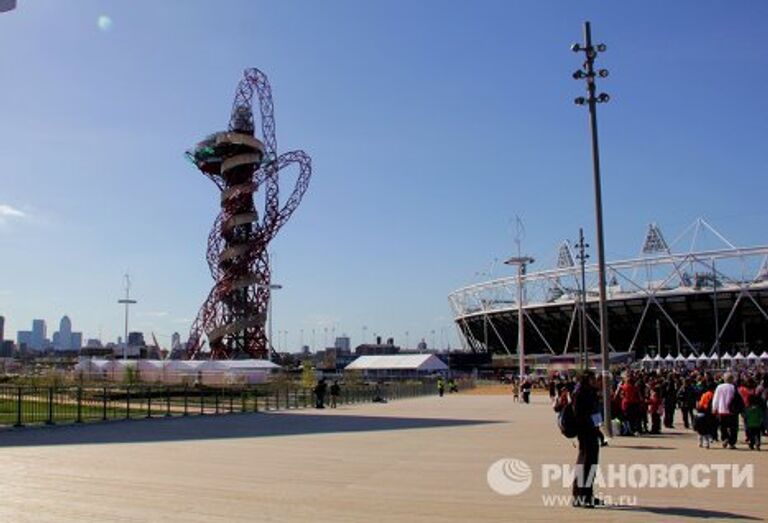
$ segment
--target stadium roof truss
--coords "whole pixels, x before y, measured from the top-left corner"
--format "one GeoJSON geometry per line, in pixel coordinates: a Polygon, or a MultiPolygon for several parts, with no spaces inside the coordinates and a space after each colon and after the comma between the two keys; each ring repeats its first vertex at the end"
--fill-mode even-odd
{"type": "MultiPolygon", "coordinates": [[[[636,350],[641,331],[648,328],[649,315],[665,321],[676,333],[678,353],[683,345],[693,354],[717,352],[723,335],[733,321],[739,306],[754,306],[754,316],[768,327],[768,245],[744,248],[736,247],[704,220],[698,219],[670,244],[666,242],[658,225],[650,224],[638,258],[608,262],[606,275],[609,313],[609,321],[622,308],[632,307],[636,312],[642,309],[639,320],[620,346],[611,346],[611,350],[636,350]],[[686,302],[687,297],[695,297],[701,302],[711,302],[716,319],[711,338],[705,345],[687,334],[690,327],[669,311],[673,304],[686,302]],[[716,248],[701,248],[705,235],[718,244],[716,248]],[[686,252],[676,253],[671,249],[684,243],[690,245],[686,252]],[[718,296],[729,296],[718,305],[718,296]],[[723,302],[730,305],[724,315],[723,302]]],[[[558,249],[556,268],[528,273],[522,277],[523,293],[524,329],[531,330],[539,347],[553,354],[566,353],[572,348],[578,332],[578,313],[581,308],[581,268],[575,263],[571,247],[566,241],[558,249]],[[544,324],[549,317],[557,317],[563,328],[567,322],[567,334],[550,337],[550,329],[544,324]]],[[[517,275],[482,282],[456,290],[448,296],[464,348],[476,351],[500,349],[511,355],[516,351],[514,337],[504,336],[498,323],[504,318],[517,322],[517,275]],[[494,347],[489,347],[489,337],[494,339],[494,347]]],[[[592,333],[599,334],[597,314],[597,265],[588,263],[585,267],[586,295],[586,319],[592,333]]],[[[611,339],[615,341],[614,331],[617,327],[611,326],[611,339]]],[[[632,329],[631,325],[622,325],[622,330],[632,329]]]]}

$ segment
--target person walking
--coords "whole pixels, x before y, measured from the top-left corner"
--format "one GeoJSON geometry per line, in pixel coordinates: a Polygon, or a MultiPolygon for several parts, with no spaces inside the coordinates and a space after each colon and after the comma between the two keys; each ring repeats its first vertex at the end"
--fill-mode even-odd
{"type": "Polygon", "coordinates": [[[662,415],[664,411],[664,404],[662,398],[662,391],[658,388],[653,388],[648,404],[648,411],[651,417],[651,427],[650,434],[661,434],[661,425],[662,415]]]}
{"type": "Polygon", "coordinates": [[[448,386],[448,390],[449,394],[456,393],[458,392],[458,387],[454,378],[449,378],[447,384],[448,386]]]}
{"type": "Polygon", "coordinates": [[[330,388],[330,395],[331,399],[330,406],[332,408],[337,408],[337,401],[340,394],[340,387],[337,380],[334,381],[330,388]]]}
{"type": "Polygon", "coordinates": [[[623,377],[623,383],[616,389],[616,396],[621,399],[621,408],[625,422],[625,433],[628,435],[634,435],[640,431],[641,407],[642,409],[640,394],[638,388],[636,387],[634,377],[628,373],[623,377]]]}
{"type": "Polygon", "coordinates": [[[748,441],[749,449],[761,451],[761,436],[765,415],[765,407],[760,396],[754,394],[749,397],[749,403],[744,413],[745,425],[748,441]]]}
{"type": "Polygon", "coordinates": [[[572,487],[573,507],[591,508],[603,504],[602,500],[594,496],[593,485],[598,465],[600,445],[593,415],[597,409],[598,399],[595,375],[590,371],[584,371],[573,394],[573,407],[577,430],[578,454],[576,465],[576,472],[572,487]]]}
{"type": "Polygon", "coordinates": [[[554,402],[555,399],[557,395],[555,378],[556,377],[552,376],[548,384],[548,391],[550,399],[550,402],[554,402]]]}
{"type": "Polygon", "coordinates": [[[713,416],[711,408],[712,406],[712,398],[714,394],[714,386],[707,384],[705,390],[702,394],[696,405],[696,416],[694,420],[694,428],[699,435],[699,447],[705,447],[709,450],[713,431],[716,432],[716,421],[713,416]]]}
{"type": "Polygon", "coordinates": [[[325,396],[327,388],[325,378],[321,378],[316,385],[314,390],[316,399],[316,409],[324,409],[325,396]]]}
{"type": "Polygon", "coordinates": [[[532,386],[531,381],[527,378],[525,378],[521,386],[522,396],[523,402],[530,405],[530,397],[532,386]]]}
{"type": "Polygon", "coordinates": [[[442,377],[437,378],[437,386],[439,398],[444,396],[445,388],[445,383],[442,377]]]}
{"type": "Polygon", "coordinates": [[[664,428],[674,428],[674,415],[677,402],[677,387],[674,376],[669,376],[662,386],[661,392],[663,403],[663,408],[664,428]]]}
{"type": "Polygon", "coordinates": [[[693,383],[690,378],[686,378],[680,387],[677,394],[678,405],[682,414],[683,422],[686,429],[691,427],[693,419],[693,412],[696,406],[697,395],[693,383]]]}
{"type": "Polygon", "coordinates": [[[712,411],[719,421],[723,443],[723,448],[729,447],[734,450],[738,437],[739,414],[743,411],[743,400],[733,384],[734,376],[729,372],[724,375],[724,381],[716,387],[712,400],[712,411]]]}
{"type": "Polygon", "coordinates": [[[512,389],[513,401],[515,402],[519,402],[520,396],[520,388],[518,382],[516,378],[513,378],[512,385],[512,389]]]}

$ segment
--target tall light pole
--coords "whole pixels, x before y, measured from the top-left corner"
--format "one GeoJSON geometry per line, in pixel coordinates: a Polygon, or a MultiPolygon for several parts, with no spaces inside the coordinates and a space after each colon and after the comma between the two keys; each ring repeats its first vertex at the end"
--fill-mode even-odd
{"type": "Polygon", "coordinates": [[[123,304],[125,306],[124,325],[123,354],[123,360],[127,360],[128,332],[129,310],[130,305],[137,304],[136,300],[130,298],[130,293],[131,283],[129,274],[124,274],[125,288],[125,298],[117,301],[119,304],[123,304]]]}
{"type": "Polygon", "coordinates": [[[268,306],[268,361],[272,361],[272,354],[274,351],[274,347],[272,333],[273,319],[272,321],[273,313],[273,300],[272,291],[283,289],[282,285],[277,284],[273,284],[265,285],[259,284],[258,287],[265,288],[270,291],[268,306]]]}
{"type": "Polygon", "coordinates": [[[579,328],[580,334],[579,338],[580,342],[580,364],[583,370],[588,369],[589,364],[588,351],[587,314],[587,295],[585,270],[586,260],[590,257],[584,250],[590,246],[584,241],[583,228],[579,228],[579,239],[577,244],[578,250],[576,257],[579,261],[580,265],[580,276],[581,282],[579,296],[580,308],[580,324],[579,328]]]}
{"type": "Polygon", "coordinates": [[[523,303],[524,299],[523,284],[527,265],[535,261],[532,257],[524,256],[517,256],[508,259],[504,263],[508,265],[513,265],[517,266],[517,289],[518,321],[518,337],[517,344],[519,371],[520,380],[525,376],[525,348],[524,325],[524,310],[523,303]]]}
{"type": "Polygon", "coordinates": [[[573,78],[579,80],[585,80],[587,89],[587,97],[579,97],[574,100],[577,105],[587,105],[589,110],[589,119],[591,135],[591,148],[593,163],[593,179],[595,198],[596,232],[597,242],[599,299],[600,345],[601,353],[601,366],[603,405],[603,422],[607,434],[612,437],[610,410],[610,396],[611,381],[609,362],[609,329],[606,302],[606,278],[601,186],[599,150],[598,141],[596,104],[609,102],[610,97],[605,93],[596,94],[596,77],[605,78],[609,75],[607,69],[594,70],[594,61],[598,54],[606,51],[607,47],[603,44],[593,45],[590,24],[587,20],[584,24],[584,44],[573,44],[571,48],[573,52],[582,52],[586,55],[582,68],[573,73],[573,78]]]}

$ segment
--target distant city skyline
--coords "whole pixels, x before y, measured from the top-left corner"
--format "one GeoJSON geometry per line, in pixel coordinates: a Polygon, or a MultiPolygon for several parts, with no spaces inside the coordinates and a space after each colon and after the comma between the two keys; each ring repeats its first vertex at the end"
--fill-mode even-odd
{"type": "Polygon", "coordinates": [[[59,329],[49,338],[47,334],[47,323],[46,319],[36,318],[32,320],[32,329],[28,331],[24,330],[20,330],[16,332],[16,343],[19,347],[24,345],[29,349],[37,351],[41,351],[51,348],[58,351],[63,351],[78,350],[82,347],[83,336],[82,332],[76,332],[72,330],[72,323],[68,315],[63,315],[59,322],[59,329]]]}
{"type": "Polygon", "coordinates": [[[168,348],[174,331],[183,340],[212,283],[204,256],[208,231],[218,210],[209,184],[182,155],[203,133],[225,128],[234,85],[245,67],[257,66],[268,74],[274,88],[281,151],[304,147],[314,160],[314,176],[303,203],[274,243],[274,309],[273,342],[297,351],[302,341],[317,348],[344,332],[354,345],[380,335],[412,348],[422,341],[459,347],[447,299],[449,292],[483,278],[512,274],[495,260],[514,253],[514,216],[525,222],[524,250],[537,260],[531,271],[554,265],[561,240],[576,238],[580,226],[594,244],[591,174],[586,114],[572,103],[584,88],[570,77],[579,64],[569,45],[580,40],[582,21],[592,20],[594,38],[609,45],[600,62],[612,73],[600,86],[613,97],[599,114],[607,258],[636,256],[648,223],[656,221],[670,238],[701,215],[737,245],[765,244],[767,98],[762,91],[768,80],[768,2],[750,1],[727,5],[689,1],[636,6],[587,0],[578,4],[489,0],[481,4],[443,2],[211,2],[192,0],[177,4],[142,1],[81,0],[77,9],[56,2],[25,2],[0,17],[0,66],[5,73],[0,92],[0,237],[0,307],[8,340],[40,318],[57,321],[66,313],[86,337],[112,341],[123,334],[123,273],[130,271],[138,304],[130,309],[130,330],[154,335],[168,348]],[[290,20],[289,32],[274,20],[290,20]]]}

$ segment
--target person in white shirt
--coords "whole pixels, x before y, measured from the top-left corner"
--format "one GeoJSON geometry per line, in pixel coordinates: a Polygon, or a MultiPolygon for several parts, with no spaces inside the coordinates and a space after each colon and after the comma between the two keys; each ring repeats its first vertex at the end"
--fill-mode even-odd
{"type": "Polygon", "coordinates": [[[733,384],[734,378],[731,373],[724,374],[724,382],[718,385],[715,390],[712,402],[712,412],[719,420],[721,432],[721,437],[723,441],[723,448],[727,447],[734,448],[738,437],[738,413],[731,412],[731,403],[737,391],[733,384]]]}

